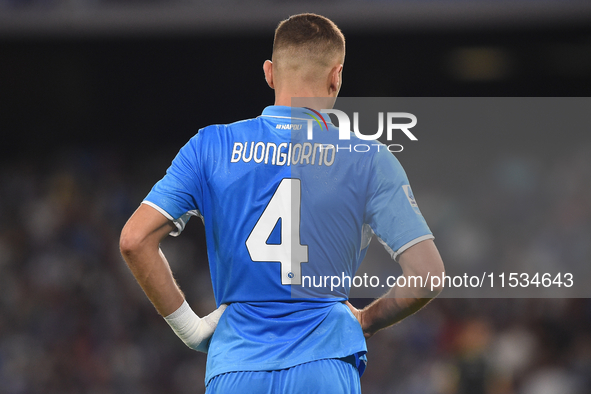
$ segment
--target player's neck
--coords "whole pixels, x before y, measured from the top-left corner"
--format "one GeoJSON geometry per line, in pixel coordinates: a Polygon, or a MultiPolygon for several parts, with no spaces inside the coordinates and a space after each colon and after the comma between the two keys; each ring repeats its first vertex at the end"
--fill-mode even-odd
{"type": "Polygon", "coordinates": [[[297,91],[298,92],[293,92],[281,94],[276,94],[275,103],[274,105],[283,106],[306,107],[317,110],[333,108],[336,97],[330,97],[318,95],[311,92],[297,91]]]}

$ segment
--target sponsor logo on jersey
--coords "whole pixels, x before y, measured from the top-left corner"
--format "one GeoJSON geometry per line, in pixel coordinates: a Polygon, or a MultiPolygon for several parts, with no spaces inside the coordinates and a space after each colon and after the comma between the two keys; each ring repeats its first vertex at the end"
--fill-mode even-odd
{"type": "Polygon", "coordinates": [[[410,185],[403,185],[402,187],[408,200],[410,205],[414,209],[417,214],[421,214],[411,189],[410,185]]]}
{"type": "Polygon", "coordinates": [[[277,124],[276,127],[276,129],[289,130],[300,130],[304,127],[303,126],[302,124],[277,124]]]}

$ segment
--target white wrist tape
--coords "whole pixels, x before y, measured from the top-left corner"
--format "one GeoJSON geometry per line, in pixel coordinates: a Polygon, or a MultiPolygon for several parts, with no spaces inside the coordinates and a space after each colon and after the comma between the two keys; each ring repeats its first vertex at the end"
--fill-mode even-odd
{"type": "Polygon", "coordinates": [[[206,353],[209,346],[209,341],[214,332],[220,318],[227,306],[226,304],[222,304],[219,308],[203,318],[199,318],[194,312],[186,301],[174,312],[164,318],[176,334],[189,348],[206,353]]]}

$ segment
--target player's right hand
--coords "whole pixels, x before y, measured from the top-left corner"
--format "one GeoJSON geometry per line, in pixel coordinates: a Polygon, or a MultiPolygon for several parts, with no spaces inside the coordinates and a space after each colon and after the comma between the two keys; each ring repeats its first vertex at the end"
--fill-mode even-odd
{"type": "Polygon", "coordinates": [[[203,331],[203,338],[200,344],[196,348],[189,346],[195,350],[200,351],[207,353],[209,346],[210,341],[213,334],[221,317],[228,305],[226,304],[221,304],[220,307],[215,310],[201,319],[202,324],[204,323],[208,326],[203,331]]]}
{"type": "Polygon", "coordinates": [[[179,338],[191,349],[207,353],[210,340],[227,305],[223,304],[211,313],[202,318],[195,314],[186,301],[185,301],[178,310],[164,318],[179,338]]]}

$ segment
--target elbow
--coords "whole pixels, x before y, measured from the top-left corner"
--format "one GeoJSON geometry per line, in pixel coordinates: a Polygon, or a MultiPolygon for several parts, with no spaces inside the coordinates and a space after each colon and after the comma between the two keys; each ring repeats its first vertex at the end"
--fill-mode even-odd
{"type": "Polygon", "coordinates": [[[437,297],[443,290],[443,285],[444,283],[442,279],[445,275],[445,269],[441,260],[437,259],[424,266],[424,270],[422,271],[420,275],[422,278],[421,294],[421,298],[425,298],[430,299],[437,297]]]}
{"type": "Polygon", "coordinates": [[[138,254],[142,247],[142,242],[140,238],[126,227],[124,227],[121,233],[119,243],[120,252],[127,263],[129,264],[133,257],[138,254]]]}
{"type": "Polygon", "coordinates": [[[413,275],[421,282],[416,284],[415,293],[420,298],[431,299],[439,295],[443,289],[443,279],[441,278],[445,276],[445,269],[440,255],[433,242],[430,240],[416,244],[403,253],[401,255],[399,262],[403,270],[404,275],[411,277],[413,275]]]}
{"type": "Polygon", "coordinates": [[[445,277],[445,268],[441,259],[437,260],[439,261],[434,262],[432,269],[430,272],[430,280],[428,284],[430,293],[430,298],[434,298],[438,296],[443,290],[444,284],[443,278],[445,277]]]}
{"type": "Polygon", "coordinates": [[[436,298],[442,291],[443,290],[443,286],[436,284],[438,283],[429,282],[428,284],[427,282],[427,286],[423,291],[424,293],[421,298],[432,299],[436,298]]]}
{"type": "Polygon", "coordinates": [[[443,286],[434,286],[429,289],[430,291],[429,298],[436,298],[443,290],[443,286]]]}

